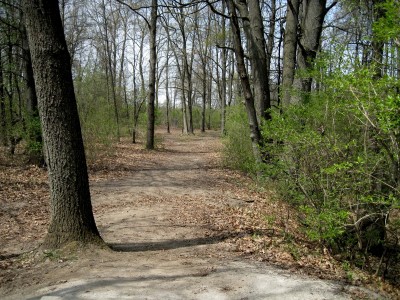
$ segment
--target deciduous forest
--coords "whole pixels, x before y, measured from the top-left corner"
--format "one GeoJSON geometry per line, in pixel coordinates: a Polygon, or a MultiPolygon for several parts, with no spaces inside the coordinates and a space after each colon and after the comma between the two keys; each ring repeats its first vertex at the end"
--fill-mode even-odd
{"type": "MultiPolygon", "coordinates": [[[[148,167],[185,168],[203,175],[189,184],[207,179],[204,168],[229,174],[230,179],[215,174],[214,184],[227,192],[231,188],[219,186],[219,180],[246,186],[247,191],[237,190],[236,197],[245,204],[224,211],[205,202],[201,207],[211,212],[189,217],[187,210],[201,211],[192,197],[180,210],[180,222],[211,224],[219,239],[235,244],[240,253],[285,266],[289,260],[293,268],[313,269],[312,275],[324,273],[352,284],[371,285],[389,297],[399,297],[400,253],[400,2],[396,0],[224,0],[216,1],[147,0],[59,0],[0,0],[0,209],[1,239],[12,240],[16,214],[30,235],[37,235],[42,249],[50,256],[73,242],[121,251],[121,245],[112,247],[100,227],[96,226],[98,210],[107,215],[107,205],[98,207],[96,189],[91,183],[129,176],[148,167]],[[190,145],[182,154],[181,166],[170,164],[170,159],[179,153],[177,144],[190,145]],[[288,254],[287,258],[267,252],[288,254]],[[30,204],[23,202],[25,192],[30,204]]],[[[20,255],[0,249],[0,272],[21,265],[20,255]]],[[[212,191],[212,181],[206,185],[212,191]]]]}

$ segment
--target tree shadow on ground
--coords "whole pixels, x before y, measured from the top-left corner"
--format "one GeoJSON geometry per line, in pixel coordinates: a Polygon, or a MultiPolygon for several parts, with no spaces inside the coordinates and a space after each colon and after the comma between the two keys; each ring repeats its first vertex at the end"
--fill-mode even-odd
{"type": "Polygon", "coordinates": [[[237,235],[237,234],[225,234],[217,235],[206,237],[202,237],[187,239],[173,239],[156,242],[129,243],[109,243],[108,245],[113,251],[122,252],[132,252],[151,251],[168,250],[187,247],[215,244],[237,235]]]}

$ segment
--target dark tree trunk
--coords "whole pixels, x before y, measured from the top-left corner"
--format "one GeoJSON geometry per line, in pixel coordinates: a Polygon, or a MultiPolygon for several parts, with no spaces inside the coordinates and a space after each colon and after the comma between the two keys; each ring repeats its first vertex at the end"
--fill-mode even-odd
{"type": "MultiPolygon", "coordinates": [[[[264,101],[266,101],[265,105],[266,109],[271,109],[271,87],[269,83],[269,81],[271,74],[271,68],[272,56],[274,48],[275,37],[276,19],[276,15],[277,11],[276,6],[276,0],[271,0],[271,10],[270,23],[267,43],[266,54],[267,54],[266,61],[266,66],[268,82],[268,94],[265,99],[264,101]]],[[[267,119],[271,117],[270,115],[270,111],[267,112],[269,113],[265,113],[264,116],[267,119]]],[[[278,82],[279,80],[279,69],[278,71],[278,82]]],[[[280,55],[280,51],[278,49],[278,55],[280,55]]],[[[280,59],[278,59],[278,66],[280,62],[280,59]]],[[[277,85],[279,86],[279,82],[277,85]]]]}
{"type": "Polygon", "coordinates": [[[259,0],[240,0],[238,3],[238,7],[243,23],[243,27],[249,44],[250,60],[253,80],[254,92],[254,99],[257,106],[260,119],[270,119],[269,110],[271,107],[270,100],[269,67],[267,63],[266,44],[264,36],[264,29],[259,0]]]}
{"type": "Polygon", "coordinates": [[[51,220],[44,246],[50,248],[57,248],[71,241],[78,241],[84,243],[103,243],[97,229],[92,211],[85,154],[73,85],[70,61],[60,16],[58,1],[42,0],[23,0],[23,9],[31,54],[33,71],[38,99],[38,104],[47,156],[51,194],[51,220]]]}
{"type": "MultiPolygon", "coordinates": [[[[303,11],[301,29],[301,37],[298,43],[297,68],[300,73],[312,70],[316,56],[320,46],[320,42],[326,10],[326,0],[307,0],[303,5],[303,11]]],[[[291,98],[291,102],[296,103],[303,102],[307,102],[312,85],[312,78],[309,74],[305,76],[296,78],[293,83],[296,90],[300,92],[300,98],[298,95],[291,98]]]]}
{"type": "MultiPolygon", "coordinates": [[[[227,37],[226,30],[226,21],[224,17],[222,19],[222,27],[223,45],[221,56],[221,61],[222,59],[221,66],[221,90],[220,94],[221,102],[221,134],[224,136],[226,133],[225,125],[226,123],[226,88],[227,82],[226,84],[227,62],[227,50],[225,46],[227,37]]],[[[226,7],[226,0],[222,0],[222,11],[225,12],[226,7]]]]}
{"type": "Polygon", "coordinates": [[[201,120],[201,132],[205,132],[206,124],[206,110],[207,90],[207,74],[206,65],[204,61],[203,62],[202,69],[203,73],[202,90],[202,101],[201,120]]]}
{"type": "Polygon", "coordinates": [[[148,121],[147,126],[147,136],[146,149],[154,149],[154,142],[155,120],[155,109],[156,85],[156,62],[157,58],[156,47],[156,35],[157,13],[157,0],[152,0],[151,19],[149,24],[150,34],[150,63],[149,94],[147,110],[148,121]]]}
{"type": "Polygon", "coordinates": [[[291,95],[290,90],[291,90],[294,79],[296,61],[297,41],[297,37],[298,19],[300,0],[288,0],[287,9],[286,20],[286,24],[284,37],[283,60],[282,88],[283,92],[282,99],[282,106],[286,107],[291,104],[291,95]]]}
{"type": "Polygon", "coordinates": [[[169,38],[167,42],[166,61],[166,81],[165,85],[166,95],[166,117],[167,129],[167,133],[170,133],[170,115],[169,117],[170,111],[169,113],[170,103],[169,84],[169,71],[170,45],[171,42],[169,38]]]}
{"type": "Polygon", "coordinates": [[[2,59],[1,50],[0,53],[0,115],[1,119],[0,124],[0,134],[1,142],[3,146],[7,146],[8,142],[7,135],[6,111],[5,100],[3,71],[2,59]]]}
{"type": "MultiPolygon", "coordinates": [[[[384,42],[375,38],[373,38],[372,45],[372,59],[374,64],[375,72],[375,78],[378,79],[382,77],[384,72],[383,71],[383,58],[384,42]]],[[[379,21],[383,16],[384,18],[384,11],[380,6],[385,1],[379,0],[373,0],[373,19],[375,22],[379,21]]]]}
{"type": "MultiPolygon", "coordinates": [[[[210,130],[211,130],[211,123],[212,105],[212,79],[208,80],[208,84],[207,89],[208,90],[207,97],[208,112],[207,125],[207,129],[210,130]]],[[[210,76],[211,78],[211,73],[210,76]]]]}
{"type": "Polygon", "coordinates": [[[233,0],[227,0],[228,11],[229,13],[232,32],[233,44],[234,49],[236,58],[237,68],[243,91],[250,130],[250,136],[252,143],[252,147],[255,160],[259,163],[263,161],[261,153],[262,139],[260,130],[258,125],[256,112],[254,103],[254,99],[250,84],[249,78],[245,63],[244,55],[244,51],[242,46],[240,30],[238,19],[235,9],[234,5],[233,0]]]}

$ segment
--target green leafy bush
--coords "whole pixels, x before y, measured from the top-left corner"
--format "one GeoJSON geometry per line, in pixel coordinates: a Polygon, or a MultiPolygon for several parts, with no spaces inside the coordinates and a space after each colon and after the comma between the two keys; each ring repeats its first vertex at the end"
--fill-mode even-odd
{"type": "Polygon", "coordinates": [[[29,156],[31,160],[36,161],[41,160],[43,154],[43,150],[42,135],[40,119],[38,116],[31,116],[26,118],[26,131],[24,139],[26,140],[26,148],[29,156]]]}
{"type": "Polygon", "coordinates": [[[275,143],[266,143],[266,150],[272,158],[266,169],[267,175],[277,183],[278,189],[283,198],[299,208],[304,229],[311,239],[320,241],[335,252],[345,254],[351,258],[366,253],[382,256],[390,249],[399,249],[400,227],[395,225],[399,214],[400,152],[400,132],[399,128],[400,98],[397,93],[398,83],[391,78],[376,79],[373,69],[361,69],[348,74],[338,72],[325,79],[325,89],[318,93],[313,94],[307,104],[290,107],[282,114],[274,113],[271,121],[267,122],[263,128],[263,134],[275,143]]]}
{"type": "Polygon", "coordinates": [[[224,139],[224,144],[223,157],[225,165],[231,168],[243,171],[248,173],[255,174],[257,169],[255,160],[253,155],[250,137],[250,130],[248,124],[246,111],[243,105],[236,105],[227,108],[226,115],[226,123],[225,127],[226,131],[226,135],[224,139]]]}
{"type": "Polygon", "coordinates": [[[101,74],[94,72],[88,74],[75,83],[77,87],[77,100],[83,138],[84,140],[86,154],[89,160],[93,159],[101,153],[105,151],[110,151],[112,142],[116,140],[117,125],[115,121],[114,107],[112,103],[107,100],[107,87],[105,79],[101,74]]]}

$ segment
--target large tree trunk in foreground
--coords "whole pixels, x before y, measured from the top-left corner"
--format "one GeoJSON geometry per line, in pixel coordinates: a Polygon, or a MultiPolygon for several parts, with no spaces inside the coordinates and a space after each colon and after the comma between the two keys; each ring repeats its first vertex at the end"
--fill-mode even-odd
{"type": "Polygon", "coordinates": [[[75,240],[84,243],[101,243],[102,241],[96,226],[92,211],[85,155],[72,79],[70,60],[59,12],[58,1],[50,0],[23,0],[23,9],[28,36],[32,59],[32,63],[38,100],[38,105],[47,155],[51,194],[51,220],[48,233],[45,239],[44,248],[57,248],[75,240]]]}

